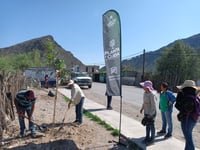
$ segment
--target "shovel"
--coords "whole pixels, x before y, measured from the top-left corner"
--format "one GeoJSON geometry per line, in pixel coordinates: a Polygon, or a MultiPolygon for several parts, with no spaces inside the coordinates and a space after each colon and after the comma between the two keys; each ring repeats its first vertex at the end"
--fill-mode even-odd
{"type": "MultiPolygon", "coordinates": [[[[41,132],[45,132],[47,129],[48,128],[44,125],[41,126],[36,123],[32,120],[31,121],[32,123],[38,127],[38,128],[41,132]]],[[[29,120],[29,118],[27,116],[23,115],[23,117],[29,120]]]]}
{"type": "Polygon", "coordinates": [[[69,109],[67,108],[64,115],[62,122],[63,125],[66,117],[66,115],[69,109]]]}
{"type": "Polygon", "coordinates": [[[62,120],[62,123],[60,124],[62,124],[59,128],[54,134],[54,136],[63,128],[66,116],[67,113],[69,109],[66,109],[64,116],[62,120]]]}
{"type": "Polygon", "coordinates": [[[69,109],[66,109],[64,116],[62,120],[62,125],[58,130],[58,131],[62,128],[63,128],[66,116],[67,113],[69,109]]]}

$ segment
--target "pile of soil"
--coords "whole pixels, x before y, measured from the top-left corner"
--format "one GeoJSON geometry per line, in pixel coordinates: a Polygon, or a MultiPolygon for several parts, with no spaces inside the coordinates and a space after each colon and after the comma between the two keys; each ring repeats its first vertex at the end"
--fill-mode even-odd
{"type": "MultiPolygon", "coordinates": [[[[101,150],[114,149],[122,150],[127,149],[122,145],[118,145],[118,137],[111,136],[111,131],[107,131],[104,127],[100,125],[86,117],[83,118],[83,123],[80,127],[73,123],[75,117],[75,111],[74,106],[67,110],[67,104],[64,99],[62,95],[58,93],[56,104],[56,108],[55,123],[53,123],[53,117],[55,97],[48,96],[48,91],[51,89],[33,89],[37,98],[37,101],[35,107],[34,116],[35,120],[34,122],[38,124],[44,132],[41,132],[37,127],[36,138],[31,138],[30,131],[27,131],[27,135],[23,138],[19,138],[19,127],[18,118],[16,118],[9,127],[9,129],[4,135],[4,144],[2,149],[9,150],[7,149],[18,150],[23,150],[42,149],[47,150],[52,149],[59,150],[70,149],[68,150],[86,149],[88,150],[91,149],[101,150]],[[66,111],[67,111],[64,123],[62,122],[66,111]]],[[[26,125],[28,130],[28,123],[26,119],[26,125]]]]}

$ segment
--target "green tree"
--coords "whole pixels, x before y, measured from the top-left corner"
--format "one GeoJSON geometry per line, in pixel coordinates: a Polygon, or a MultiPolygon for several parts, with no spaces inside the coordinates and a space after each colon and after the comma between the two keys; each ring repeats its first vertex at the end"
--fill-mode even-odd
{"type": "Polygon", "coordinates": [[[10,66],[10,62],[11,62],[9,58],[5,56],[6,57],[1,57],[0,60],[0,71],[2,72],[8,70],[9,71],[14,70],[11,68],[13,68],[11,64],[10,66]]]}
{"type": "Polygon", "coordinates": [[[67,72],[66,67],[64,60],[59,59],[58,56],[59,54],[57,50],[56,51],[56,47],[55,43],[51,42],[53,41],[48,40],[45,46],[47,50],[47,65],[50,67],[52,67],[56,69],[57,70],[59,70],[60,74],[60,80],[61,84],[65,82],[66,78],[68,78],[69,74],[69,72],[67,72]]]}
{"type": "Polygon", "coordinates": [[[42,58],[41,57],[40,51],[38,49],[35,49],[28,55],[33,58],[31,59],[32,61],[33,66],[44,66],[45,64],[45,62],[41,62],[42,58]]]}
{"type": "Polygon", "coordinates": [[[198,68],[198,59],[197,55],[193,49],[181,41],[177,41],[173,46],[169,48],[165,48],[163,53],[160,58],[157,62],[157,71],[154,77],[154,80],[156,77],[156,79],[161,81],[165,81],[169,82],[172,87],[174,87],[182,82],[187,79],[191,79],[196,80],[196,79],[199,74],[194,74],[198,68]]]}
{"type": "Polygon", "coordinates": [[[16,70],[24,70],[30,66],[31,66],[31,62],[27,54],[23,53],[24,54],[20,54],[15,57],[13,57],[12,61],[13,65],[16,70]]]}
{"type": "Polygon", "coordinates": [[[45,65],[42,61],[41,63],[41,58],[40,54],[38,50],[34,50],[34,51],[27,53],[20,54],[7,56],[1,57],[0,58],[0,71],[25,71],[23,70],[29,67],[41,66],[45,66],[45,65]]]}
{"type": "Polygon", "coordinates": [[[59,53],[58,52],[57,50],[56,52],[56,46],[53,42],[48,39],[47,43],[46,41],[45,47],[47,51],[47,58],[46,56],[47,61],[47,65],[50,67],[56,68],[56,67],[55,64],[56,66],[55,61],[59,58],[57,58],[59,53]]]}

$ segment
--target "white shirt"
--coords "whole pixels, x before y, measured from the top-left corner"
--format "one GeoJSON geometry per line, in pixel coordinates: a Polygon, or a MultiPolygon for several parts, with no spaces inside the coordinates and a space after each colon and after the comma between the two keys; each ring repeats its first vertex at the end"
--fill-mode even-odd
{"type": "Polygon", "coordinates": [[[75,103],[76,104],[78,104],[83,96],[84,98],[85,96],[80,87],[76,84],[75,83],[71,90],[71,101],[75,103]]]}

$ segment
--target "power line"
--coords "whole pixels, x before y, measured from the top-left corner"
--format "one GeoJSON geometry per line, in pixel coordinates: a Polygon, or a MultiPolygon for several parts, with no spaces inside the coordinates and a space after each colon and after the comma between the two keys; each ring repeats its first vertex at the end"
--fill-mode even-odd
{"type": "MultiPolygon", "coordinates": [[[[143,51],[139,51],[139,52],[126,56],[122,57],[122,61],[136,56],[143,54],[143,51]]],[[[97,65],[101,66],[105,65],[105,62],[98,62],[100,63],[95,62],[93,63],[88,64],[91,65],[97,65]]]]}
{"type": "MultiPolygon", "coordinates": [[[[143,51],[138,51],[140,52],[137,52],[133,54],[126,56],[122,57],[122,61],[125,60],[127,60],[140,55],[143,55],[143,51]]],[[[150,56],[162,56],[162,53],[154,53],[154,51],[149,51],[145,52],[147,57],[150,56]]],[[[198,56],[198,54],[196,53],[192,54],[173,54],[170,56],[198,56]]],[[[92,65],[105,66],[105,62],[98,62],[100,63],[94,62],[96,63],[90,63],[90,65],[92,65]]],[[[171,59],[178,59],[176,58],[172,58],[174,57],[170,58],[171,59]]]]}
{"type": "Polygon", "coordinates": [[[139,55],[143,54],[143,51],[139,51],[141,52],[137,52],[137,53],[126,56],[125,56],[121,59],[128,59],[139,55]]]}

